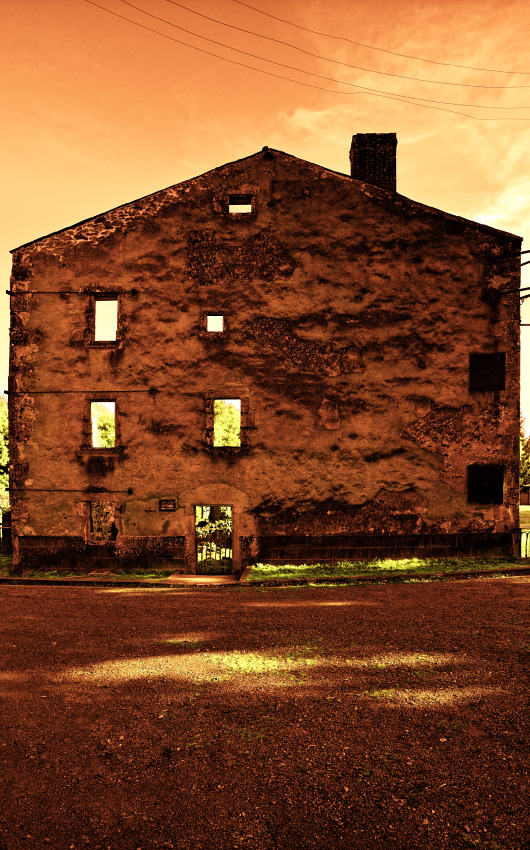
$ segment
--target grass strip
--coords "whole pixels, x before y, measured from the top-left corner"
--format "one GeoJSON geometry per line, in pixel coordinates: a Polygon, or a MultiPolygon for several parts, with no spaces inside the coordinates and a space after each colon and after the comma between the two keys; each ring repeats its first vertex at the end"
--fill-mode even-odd
{"type": "Polygon", "coordinates": [[[409,558],[405,559],[380,559],[373,561],[366,561],[305,564],[256,564],[246,577],[246,581],[259,581],[281,579],[301,579],[366,576],[393,576],[401,573],[414,574],[418,573],[425,574],[444,572],[467,572],[475,570],[497,570],[521,565],[520,560],[507,558],[409,558]]]}

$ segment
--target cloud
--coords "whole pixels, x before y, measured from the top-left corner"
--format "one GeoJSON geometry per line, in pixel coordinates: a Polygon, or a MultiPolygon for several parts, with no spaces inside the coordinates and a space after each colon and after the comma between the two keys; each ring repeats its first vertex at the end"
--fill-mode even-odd
{"type": "Polygon", "coordinates": [[[527,231],[530,238],[526,222],[530,222],[530,177],[524,177],[514,176],[509,184],[488,200],[487,205],[475,213],[475,219],[486,224],[521,235],[523,229],[527,231]]]}

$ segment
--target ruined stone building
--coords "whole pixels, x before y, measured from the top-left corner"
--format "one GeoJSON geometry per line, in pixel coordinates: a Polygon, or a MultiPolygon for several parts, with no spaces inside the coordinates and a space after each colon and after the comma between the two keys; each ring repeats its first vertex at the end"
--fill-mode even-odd
{"type": "Polygon", "coordinates": [[[166,564],[186,572],[239,571],[254,561],[297,563],[400,555],[509,554],[515,549],[518,523],[519,313],[520,237],[415,202],[396,192],[396,135],[360,134],[352,137],[350,176],[266,147],[257,153],[23,245],[13,252],[9,402],[14,568],[49,562],[90,566],[115,560],[124,565],[166,564]]]}

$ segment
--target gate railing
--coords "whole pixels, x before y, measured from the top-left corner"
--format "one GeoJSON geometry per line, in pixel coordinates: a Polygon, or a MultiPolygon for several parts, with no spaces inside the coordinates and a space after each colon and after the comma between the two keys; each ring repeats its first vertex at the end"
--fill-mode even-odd
{"type": "Polygon", "coordinates": [[[221,533],[213,533],[205,536],[197,537],[196,541],[197,563],[197,568],[199,572],[231,571],[232,565],[232,543],[231,534],[221,533]]]}
{"type": "Polygon", "coordinates": [[[520,557],[530,557],[530,529],[520,529],[520,557]]]}

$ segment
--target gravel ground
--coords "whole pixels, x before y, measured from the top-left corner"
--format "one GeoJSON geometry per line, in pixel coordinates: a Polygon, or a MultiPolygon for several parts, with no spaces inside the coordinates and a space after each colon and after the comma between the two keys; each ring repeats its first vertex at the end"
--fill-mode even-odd
{"type": "Polygon", "coordinates": [[[0,625],[3,647],[0,681],[0,850],[26,848],[140,850],[159,848],[234,850],[338,848],[484,848],[506,850],[530,848],[527,672],[530,647],[528,628],[529,578],[516,577],[361,587],[139,589],[13,586],[0,586],[0,625]]]}

